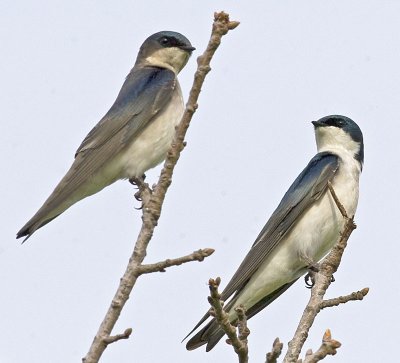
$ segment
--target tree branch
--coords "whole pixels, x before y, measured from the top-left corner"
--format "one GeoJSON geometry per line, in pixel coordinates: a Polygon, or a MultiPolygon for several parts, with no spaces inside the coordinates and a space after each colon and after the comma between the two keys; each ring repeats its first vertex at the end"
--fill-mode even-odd
{"type": "Polygon", "coordinates": [[[339,297],[326,300],[323,300],[320,304],[320,310],[321,310],[328,307],[338,306],[339,304],[343,304],[348,302],[351,301],[363,300],[364,297],[368,294],[369,290],[369,288],[365,288],[361,290],[350,294],[345,296],[339,296],[339,297]]]}
{"type": "Polygon", "coordinates": [[[278,359],[282,351],[283,347],[283,343],[280,342],[279,338],[276,338],[273,343],[272,349],[271,352],[267,353],[266,356],[266,363],[277,363],[277,359],[278,359]]]}
{"type": "Polygon", "coordinates": [[[205,249],[201,249],[192,253],[188,255],[173,259],[168,259],[164,261],[151,264],[143,264],[138,267],[138,273],[139,275],[157,272],[165,272],[165,269],[172,266],[178,266],[184,263],[195,261],[203,261],[207,257],[214,253],[214,249],[207,248],[205,249]]]}
{"type": "Polygon", "coordinates": [[[328,184],[328,188],[336,204],[336,205],[344,218],[347,219],[349,218],[346,211],[344,207],[339,200],[333,187],[330,181],[328,181],[327,186],[328,184]]]}
{"type": "Polygon", "coordinates": [[[210,279],[209,282],[210,295],[207,299],[212,307],[211,316],[215,317],[219,325],[224,331],[228,337],[227,342],[228,344],[232,345],[239,359],[239,363],[248,363],[248,355],[247,336],[251,333],[247,327],[247,321],[244,308],[240,306],[235,309],[238,315],[238,323],[239,337],[237,334],[235,326],[230,323],[229,319],[229,315],[223,308],[223,302],[220,300],[221,296],[218,290],[221,280],[218,276],[216,279],[210,279]]]}
{"type": "Polygon", "coordinates": [[[128,339],[130,336],[132,332],[132,330],[133,329],[129,328],[125,330],[124,333],[115,335],[116,336],[110,336],[104,339],[104,343],[107,345],[108,345],[122,339],[128,339]]]}
{"type": "MultiPolygon", "coordinates": [[[[337,352],[337,348],[341,347],[341,343],[331,338],[331,333],[328,328],[324,334],[322,341],[322,345],[314,354],[311,349],[307,351],[305,356],[304,363],[316,363],[322,360],[328,355],[335,355],[337,352]]],[[[297,363],[302,363],[301,358],[297,363]]]]}
{"type": "Polygon", "coordinates": [[[210,69],[210,61],[221,42],[221,38],[231,30],[238,26],[239,22],[230,22],[228,13],[214,13],[214,21],[210,40],[204,54],[197,59],[198,65],[193,84],[182,120],[177,127],[175,138],[167,155],[159,180],[152,192],[147,184],[139,185],[139,191],[143,190],[140,196],[142,200],[142,226],[135,245],[133,253],[110,306],[100,326],[87,355],[81,360],[85,363],[97,363],[107,346],[106,341],[110,336],[112,330],[140,274],[140,267],[146,255],[146,250],[159,219],[166,192],[171,184],[171,180],[175,166],[185,145],[184,139],[192,117],[196,109],[199,95],[206,76],[210,69]]]}
{"type": "Polygon", "coordinates": [[[304,311],[293,338],[289,343],[289,347],[284,359],[284,363],[296,363],[302,348],[308,336],[309,331],[317,315],[321,309],[321,304],[327,289],[331,283],[333,274],[337,271],[339,265],[345,248],[346,248],[348,239],[353,231],[356,227],[352,218],[348,217],[345,209],[339,200],[331,184],[328,182],[328,187],[338,208],[340,211],[345,221],[345,224],[339,240],[328,255],[324,258],[320,266],[319,272],[315,274],[315,283],[311,290],[311,297],[304,311]]]}
{"type": "Polygon", "coordinates": [[[243,305],[239,305],[239,306],[235,308],[238,318],[237,324],[239,336],[238,337],[241,342],[243,342],[245,355],[248,356],[248,342],[247,337],[249,336],[250,332],[249,328],[247,326],[247,320],[246,311],[243,305]]]}

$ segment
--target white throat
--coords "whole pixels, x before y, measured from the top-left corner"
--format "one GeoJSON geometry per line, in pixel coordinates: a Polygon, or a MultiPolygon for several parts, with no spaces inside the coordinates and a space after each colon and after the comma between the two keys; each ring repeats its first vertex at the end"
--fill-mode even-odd
{"type": "Polygon", "coordinates": [[[360,143],[353,140],[350,135],[341,129],[337,127],[331,126],[325,126],[323,127],[319,127],[315,130],[316,140],[318,152],[323,152],[325,151],[334,153],[340,156],[347,157],[351,156],[353,159],[360,151],[360,143]]]}
{"type": "Polygon", "coordinates": [[[190,56],[187,52],[183,50],[176,47],[169,48],[163,48],[156,51],[146,58],[144,63],[149,65],[168,69],[172,71],[176,74],[178,74],[186,64],[190,56]]]}

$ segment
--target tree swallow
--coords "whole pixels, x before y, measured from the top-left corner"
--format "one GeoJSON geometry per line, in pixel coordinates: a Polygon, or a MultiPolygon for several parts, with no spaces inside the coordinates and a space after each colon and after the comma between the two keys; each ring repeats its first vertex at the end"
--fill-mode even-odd
{"type": "Polygon", "coordinates": [[[145,40],[140,49],[134,66],[128,75],[112,107],[93,129],[89,133],[76,151],[75,159],[71,167],[39,210],[21,229],[17,234],[17,238],[26,236],[25,241],[37,230],[58,216],[75,203],[86,197],[96,193],[119,179],[128,179],[142,176],[147,170],[156,166],[164,160],[174,137],[175,129],[181,118],[184,110],[183,99],[177,75],[186,64],[194,48],[186,37],[176,32],[162,31],[152,35],[145,40]]]}
{"type": "MultiPolygon", "coordinates": [[[[256,239],[251,249],[222,293],[220,298],[224,301],[232,296],[225,308],[229,315],[230,320],[234,325],[238,316],[233,309],[242,303],[246,310],[249,319],[263,309],[290,287],[296,280],[307,272],[309,267],[314,265],[326,255],[338,240],[345,222],[328,188],[329,181],[349,216],[354,216],[358,202],[359,186],[359,177],[362,170],[364,157],[363,135],[357,124],[346,116],[332,115],[313,122],[318,152],[289,188],[278,206],[256,239]]],[[[206,351],[210,351],[225,334],[214,319],[213,319],[187,342],[186,348],[191,351],[207,343],[206,351]]],[[[207,320],[210,314],[206,313],[188,336],[207,320]]]]}

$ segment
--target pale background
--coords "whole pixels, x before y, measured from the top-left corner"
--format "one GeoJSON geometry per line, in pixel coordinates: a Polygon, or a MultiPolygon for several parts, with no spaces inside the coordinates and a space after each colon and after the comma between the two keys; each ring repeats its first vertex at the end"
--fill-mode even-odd
{"type": "MultiPolygon", "coordinates": [[[[184,33],[198,49],[180,76],[185,96],[190,88],[197,58],[208,42],[214,10],[224,10],[242,24],[223,39],[205,83],[194,119],[187,137],[188,145],[180,160],[146,262],[181,256],[203,247],[215,247],[215,254],[202,263],[193,263],[141,278],[120,318],[114,333],[133,327],[131,338],[108,347],[101,362],[236,362],[233,350],[222,342],[210,354],[201,349],[189,353],[180,341],[207,309],[208,277],[221,276],[225,285],[293,180],[316,152],[311,121],[329,114],[345,114],[359,123],[365,137],[365,166],[361,181],[360,202],[356,218],[357,226],[328,297],[346,294],[367,286],[372,290],[365,300],[326,310],[318,316],[305,347],[316,349],[326,327],[343,345],[335,358],[327,357],[326,362],[394,362],[398,351],[399,300],[398,213],[399,189],[400,47],[400,2],[395,0],[323,1],[140,1],[26,1],[3,0],[0,5],[0,79],[2,175],[1,179],[0,312],[0,363],[79,362],[87,351],[108,306],[131,253],[141,220],[130,183],[121,181],[80,203],[39,231],[22,247],[14,234],[34,214],[69,167],[80,142],[111,105],[135,59],[139,46],[148,35],[161,30],[175,30],[184,33]]],[[[285,343],[291,338],[310,293],[301,281],[249,322],[250,362],[262,362],[276,335],[285,343]]],[[[148,174],[148,181],[155,181],[160,167],[148,174]]]]}

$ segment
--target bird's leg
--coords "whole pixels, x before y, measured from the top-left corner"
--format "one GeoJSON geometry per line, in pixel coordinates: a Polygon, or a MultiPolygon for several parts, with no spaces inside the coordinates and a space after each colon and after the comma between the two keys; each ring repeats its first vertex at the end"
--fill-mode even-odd
{"type": "MultiPolygon", "coordinates": [[[[136,200],[142,202],[143,200],[142,195],[144,190],[149,189],[148,184],[144,182],[146,177],[144,173],[141,177],[133,177],[129,179],[129,182],[133,185],[137,187],[138,191],[134,195],[136,200]]],[[[143,208],[142,207],[138,208],[139,209],[143,208]]]]}
{"type": "MultiPolygon", "coordinates": [[[[318,262],[314,262],[310,257],[303,255],[302,254],[301,259],[305,261],[308,271],[304,278],[305,282],[307,288],[311,289],[314,286],[315,282],[315,274],[319,272],[320,268],[320,264],[318,262]]],[[[336,281],[335,280],[334,276],[332,274],[331,281],[332,282],[336,281]]]]}
{"type": "Polygon", "coordinates": [[[142,186],[143,186],[146,176],[144,173],[142,176],[138,177],[133,177],[129,179],[129,182],[133,185],[138,187],[139,189],[141,185],[142,186]]]}
{"type": "Polygon", "coordinates": [[[315,282],[315,274],[319,272],[319,264],[312,259],[308,256],[304,254],[301,254],[300,258],[304,261],[308,270],[308,272],[305,276],[304,278],[305,282],[307,288],[311,289],[314,286],[315,282]]]}
{"type": "Polygon", "coordinates": [[[314,286],[315,282],[315,274],[319,272],[319,265],[318,263],[314,263],[309,265],[308,266],[308,273],[306,274],[304,278],[306,286],[306,288],[312,289],[311,288],[314,286]]]}

